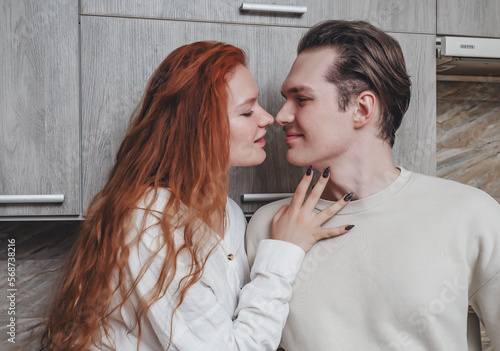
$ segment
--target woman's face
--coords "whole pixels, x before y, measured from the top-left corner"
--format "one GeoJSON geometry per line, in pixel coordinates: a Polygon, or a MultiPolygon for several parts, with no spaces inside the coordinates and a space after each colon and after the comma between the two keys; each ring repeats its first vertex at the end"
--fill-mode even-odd
{"type": "Polygon", "coordinates": [[[265,160],[266,154],[263,148],[265,145],[264,137],[266,133],[265,128],[273,123],[273,117],[264,110],[258,103],[258,89],[252,75],[246,67],[239,65],[232,76],[228,83],[228,112],[230,127],[230,157],[229,166],[248,166],[260,164],[265,160]]]}

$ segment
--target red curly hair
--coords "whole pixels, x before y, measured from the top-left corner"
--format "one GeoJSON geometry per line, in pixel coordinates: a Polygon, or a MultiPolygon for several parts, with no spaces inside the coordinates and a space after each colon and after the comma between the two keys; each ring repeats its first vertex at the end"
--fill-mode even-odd
{"type": "Polygon", "coordinates": [[[108,317],[115,309],[123,306],[151,263],[151,258],[131,286],[113,285],[113,281],[124,282],[131,246],[139,241],[144,233],[144,218],[142,231],[133,243],[126,240],[131,214],[146,194],[153,194],[147,205],[146,214],[150,211],[159,188],[169,188],[170,195],[162,215],[158,217],[166,253],[158,282],[148,294],[149,299],[141,301],[135,310],[136,324],[139,328],[139,342],[141,338],[141,324],[149,307],[165,293],[175,276],[177,255],[184,250],[190,253],[192,270],[183,280],[183,284],[178,291],[178,307],[182,302],[187,290],[201,278],[207,257],[203,255],[207,242],[195,235],[202,222],[223,236],[226,198],[228,190],[229,136],[227,81],[238,65],[246,65],[245,55],[242,50],[231,45],[217,42],[197,42],[177,48],[161,63],[150,80],[141,103],[135,111],[127,133],[119,149],[116,160],[105,186],[95,197],[90,205],[80,234],[71,252],[62,283],[53,303],[41,344],[41,350],[84,350],[100,343],[103,331],[107,335],[109,324],[108,317]],[[184,233],[184,244],[176,249],[173,233],[181,225],[184,233]],[[174,223],[173,216],[183,208],[188,208],[182,223],[174,223]],[[121,294],[121,303],[117,306],[110,306],[114,294],[121,294]]]}

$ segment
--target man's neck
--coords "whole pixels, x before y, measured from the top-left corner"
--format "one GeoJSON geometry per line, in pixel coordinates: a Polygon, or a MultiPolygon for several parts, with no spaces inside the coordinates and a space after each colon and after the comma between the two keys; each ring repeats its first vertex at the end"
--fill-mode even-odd
{"type": "Polygon", "coordinates": [[[376,153],[377,157],[370,157],[366,155],[361,156],[358,152],[359,157],[354,156],[346,157],[342,160],[336,160],[331,166],[330,179],[322,195],[322,199],[335,201],[340,199],[347,193],[353,192],[353,200],[365,198],[378,192],[384,189],[395,181],[400,174],[400,170],[393,165],[390,149],[380,153],[376,153]]]}

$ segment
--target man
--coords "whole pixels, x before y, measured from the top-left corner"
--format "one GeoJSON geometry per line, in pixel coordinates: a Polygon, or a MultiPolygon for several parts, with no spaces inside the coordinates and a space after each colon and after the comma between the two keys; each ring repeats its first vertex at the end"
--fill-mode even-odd
{"type": "MultiPolygon", "coordinates": [[[[347,193],[353,192],[352,201],[323,227],[333,227],[349,223],[355,225],[351,232],[337,238],[320,241],[306,255],[295,283],[287,323],[284,329],[281,344],[286,351],[329,350],[436,350],[457,351],[468,350],[467,330],[468,306],[472,307],[484,324],[496,350],[500,350],[500,205],[483,191],[455,182],[418,174],[394,165],[390,156],[395,134],[408,107],[410,98],[410,83],[401,49],[393,38],[365,22],[326,21],[310,29],[299,43],[298,55],[281,89],[286,101],[275,120],[284,127],[289,150],[286,157],[290,163],[301,166],[312,165],[315,170],[331,169],[330,180],[316,208],[320,211],[347,193]]],[[[247,229],[247,250],[251,264],[259,241],[270,236],[271,220],[280,207],[291,201],[287,199],[266,205],[255,213],[247,229]]]]}

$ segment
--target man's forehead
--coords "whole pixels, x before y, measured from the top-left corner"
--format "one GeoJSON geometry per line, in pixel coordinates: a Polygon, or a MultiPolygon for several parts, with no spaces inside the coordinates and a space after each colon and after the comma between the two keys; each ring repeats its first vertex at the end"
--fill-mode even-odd
{"type": "Polygon", "coordinates": [[[305,51],[298,55],[285,81],[286,89],[303,89],[311,86],[320,81],[325,81],[326,72],[335,59],[336,53],[335,49],[331,48],[321,48],[321,49],[305,51]]]}

